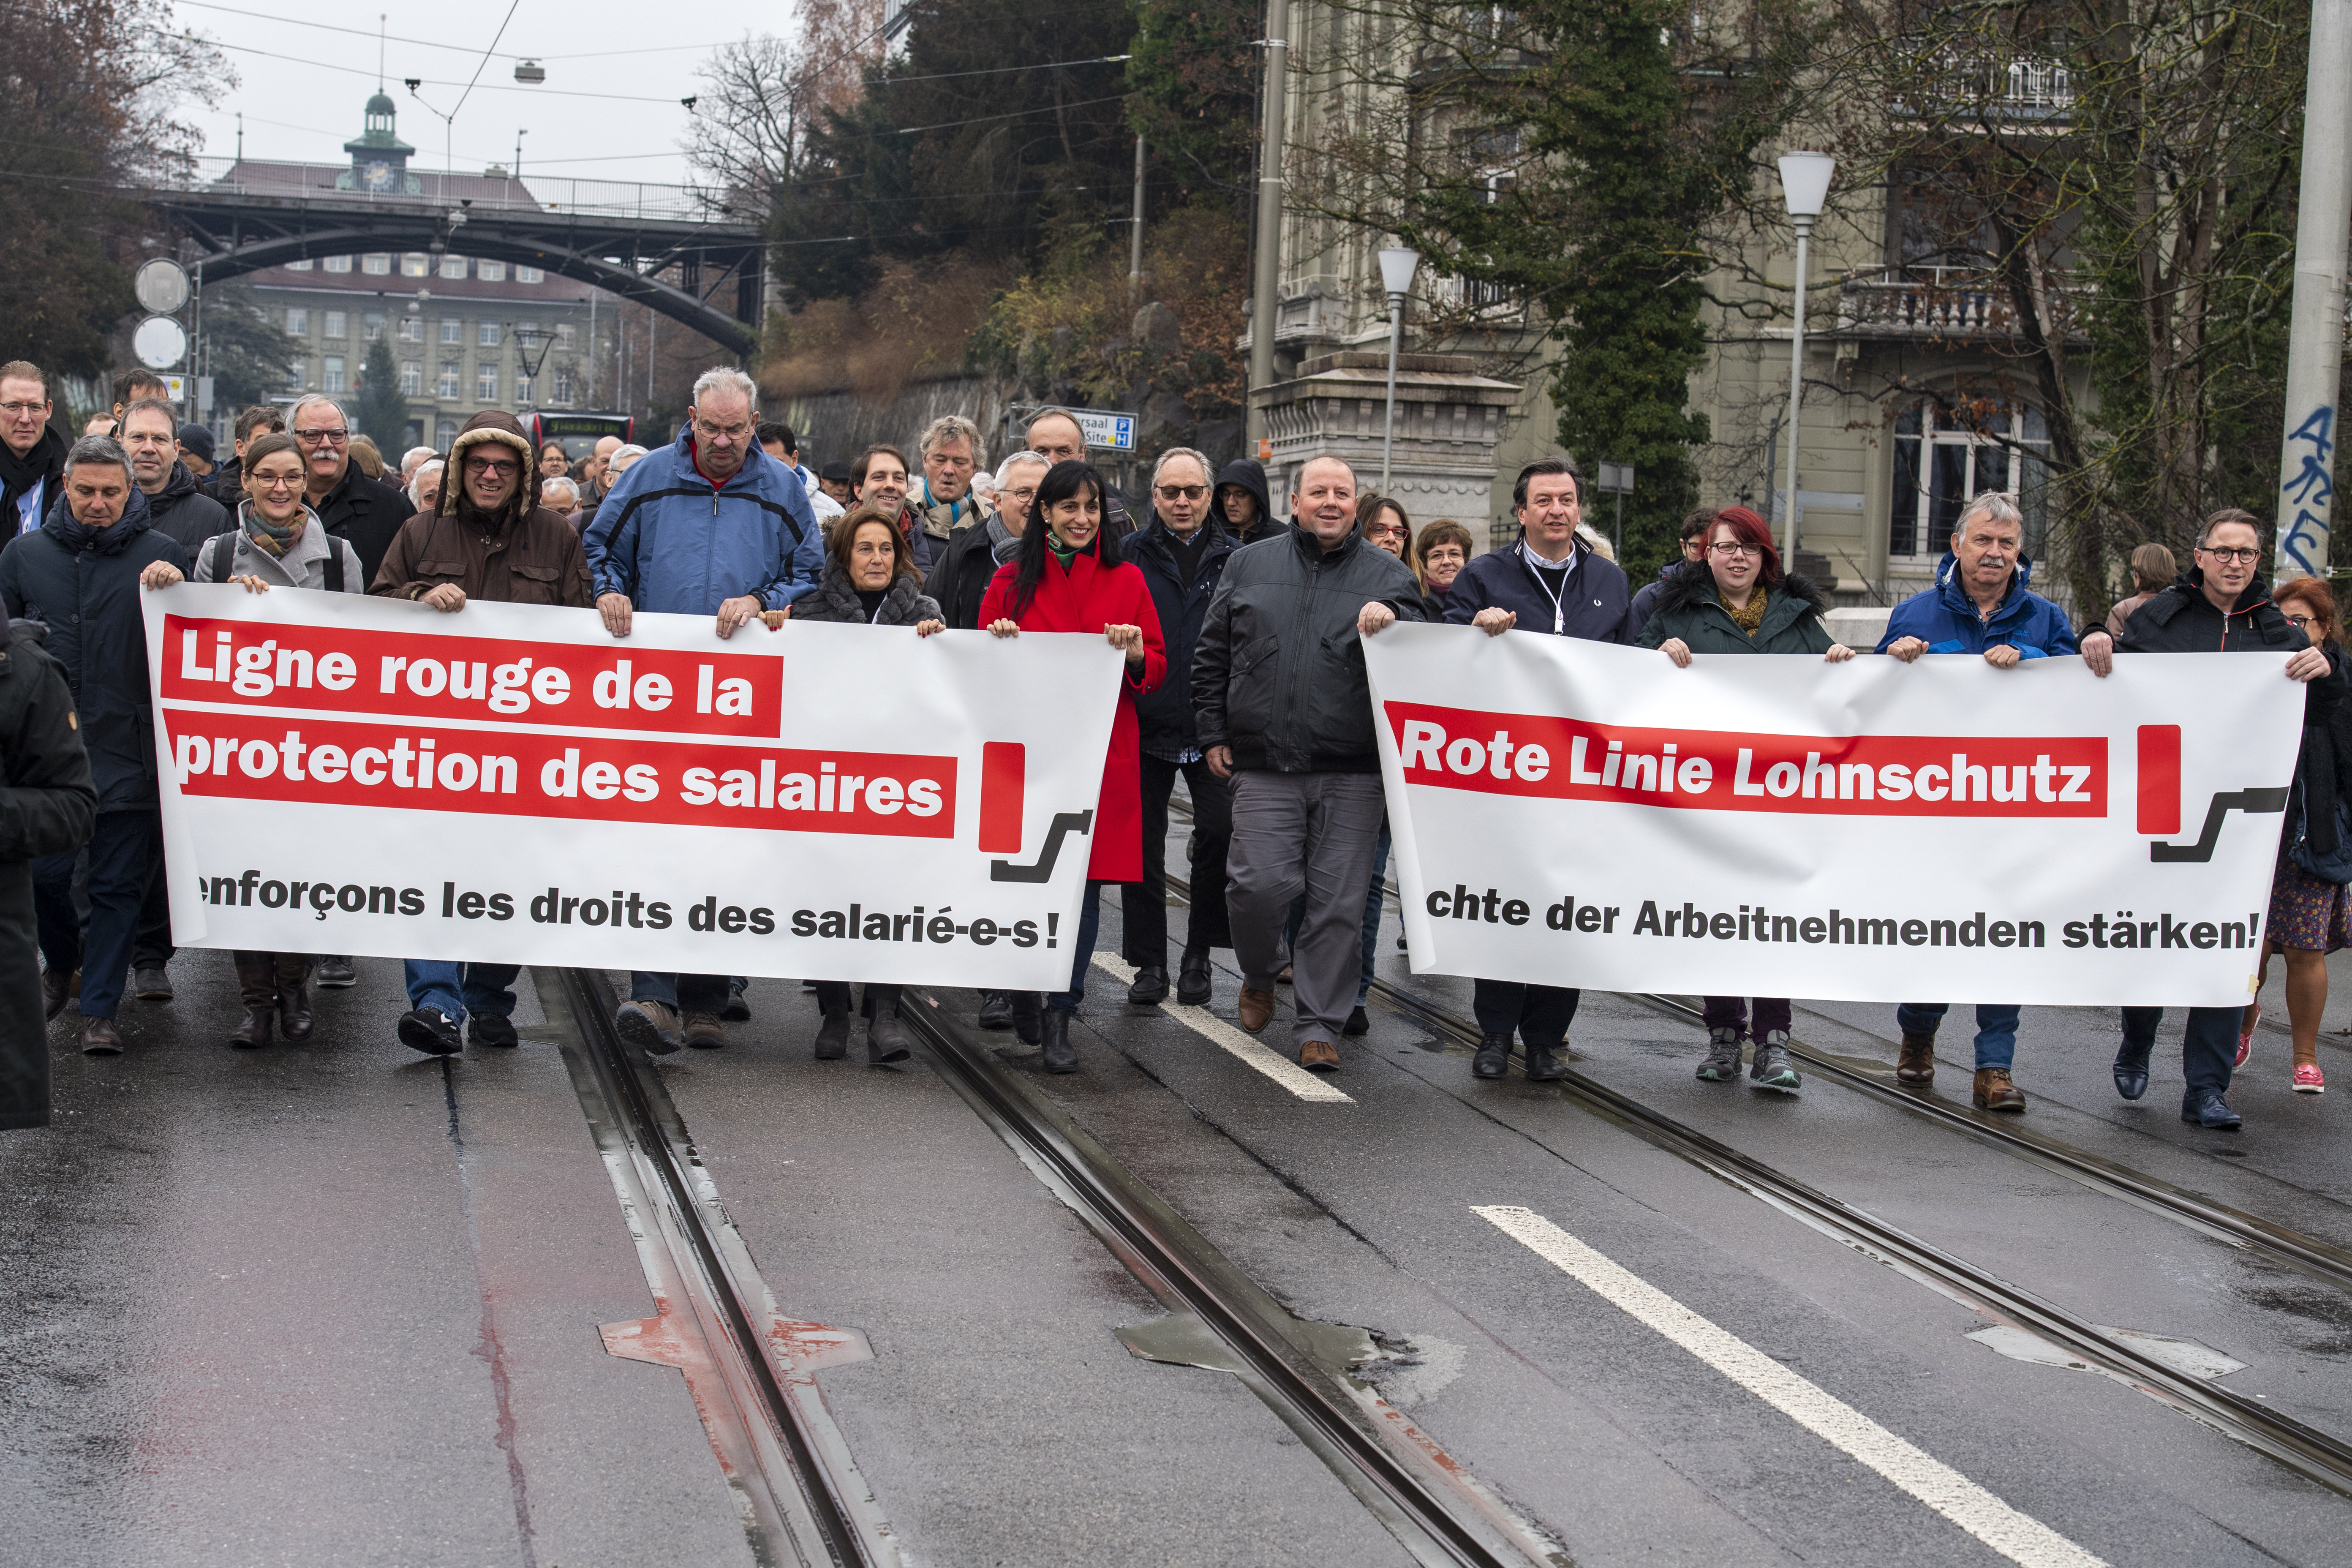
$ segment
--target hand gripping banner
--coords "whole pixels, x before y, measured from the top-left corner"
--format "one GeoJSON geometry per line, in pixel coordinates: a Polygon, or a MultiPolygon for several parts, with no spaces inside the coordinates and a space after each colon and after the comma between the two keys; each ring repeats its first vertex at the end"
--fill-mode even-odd
{"type": "Polygon", "coordinates": [[[792,623],[772,633],[756,622],[721,641],[710,617],[637,614],[631,637],[614,639],[593,611],[472,603],[457,614],[362,595],[184,584],[144,595],[173,924],[180,945],[1052,990],[1066,987],[1121,660],[1100,638],[950,632],[919,640],[910,629],[792,623]]]}
{"type": "Polygon", "coordinates": [[[1680,670],[1660,653],[1549,637],[1402,624],[1365,640],[1412,963],[1416,971],[1631,992],[2060,1005],[2236,1005],[2251,994],[2305,700],[2280,655],[2120,655],[2105,680],[2074,658],[2033,659],[2002,671],[1974,657],[1861,658],[1837,667],[1802,657],[1700,657],[1680,670]]]}

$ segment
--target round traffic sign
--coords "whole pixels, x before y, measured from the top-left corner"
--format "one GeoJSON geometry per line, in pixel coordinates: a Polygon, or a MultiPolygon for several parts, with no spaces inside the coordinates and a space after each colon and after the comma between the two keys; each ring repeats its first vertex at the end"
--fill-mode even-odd
{"type": "Polygon", "coordinates": [[[191,293],[189,275],[177,262],[167,258],[158,258],[148,260],[138,268],[134,276],[134,292],[139,303],[152,314],[175,313],[186,304],[191,293]]]}
{"type": "Polygon", "coordinates": [[[134,331],[133,349],[142,363],[152,370],[161,371],[173,369],[181,364],[189,344],[185,329],[173,317],[156,315],[144,320],[134,331]]]}

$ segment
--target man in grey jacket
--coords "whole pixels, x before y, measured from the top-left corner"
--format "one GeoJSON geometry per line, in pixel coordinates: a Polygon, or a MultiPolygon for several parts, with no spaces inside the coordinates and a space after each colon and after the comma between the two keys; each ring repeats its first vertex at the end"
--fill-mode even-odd
{"type": "Polygon", "coordinates": [[[1401,561],[1364,542],[1355,531],[1356,481],[1350,467],[1336,458],[1318,458],[1300,468],[1292,496],[1295,530],[1234,551],[1206,616],[1192,665],[1196,731],[1212,772],[1236,780],[1227,867],[1229,919],[1244,979],[1238,1011],[1241,1027],[1256,1035],[1272,1017],[1288,907],[1304,891],[1307,904],[1293,952],[1294,1041],[1301,1066],[1329,1072],[1339,1066],[1336,1045],[1354,1000],[1361,963],[1361,919],[1384,805],[1374,723],[1359,633],[1374,636],[1398,619],[1423,620],[1419,586],[1401,561]]]}

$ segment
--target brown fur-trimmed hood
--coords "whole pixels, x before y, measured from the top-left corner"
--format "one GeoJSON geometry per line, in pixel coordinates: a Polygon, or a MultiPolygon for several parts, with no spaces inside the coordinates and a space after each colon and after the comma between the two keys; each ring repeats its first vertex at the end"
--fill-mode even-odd
{"type": "Polygon", "coordinates": [[[514,416],[501,410],[484,410],[468,419],[451,443],[436,507],[438,516],[455,515],[463,487],[462,458],[468,448],[488,443],[503,444],[515,452],[521,465],[521,483],[516,499],[509,503],[508,520],[525,515],[540,505],[541,483],[536,455],[530,438],[514,416]]]}

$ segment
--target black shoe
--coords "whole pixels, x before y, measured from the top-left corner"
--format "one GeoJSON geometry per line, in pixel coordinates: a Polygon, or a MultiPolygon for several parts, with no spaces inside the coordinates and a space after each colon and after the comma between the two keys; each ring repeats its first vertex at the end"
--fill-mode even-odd
{"type": "Polygon", "coordinates": [[[346,988],[356,984],[356,974],[352,960],[348,956],[331,955],[320,958],[316,977],[316,984],[323,988],[346,988]]]}
{"type": "Polygon", "coordinates": [[[850,1025],[846,1006],[838,1010],[827,1011],[815,1038],[814,1058],[820,1060],[838,1060],[845,1058],[850,1033],[850,1025]]]}
{"type": "Polygon", "coordinates": [[[1343,1035],[1349,1037],[1360,1037],[1369,1034],[1370,1023],[1368,1014],[1364,1006],[1358,1005],[1352,1010],[1343,1026],[1343,1035]]]}
{"type": "Polygon", "coordinates": [[[737,1023],[750,1021],[751,1014],[744,995],[744,987],[730,983],[726,1003],[719,1015],[724,1022],[737,1023]]]}
{"type": "Polygon", "coordinates": [[[2149,1080],[2148,1064],[2145,1061],[2135,1063],[2120,1058],[2114,1063],[2112,1070],[2115,1084],[2118,1092],[2125,1100],[2136,1101],[2142,1098],[2147,1089],[2149,1080]]]}
{"type": "Polygon", "coordinates": [[[1501,1079],[1506,1075],[1511,1042],[1509,1036],[1484,1035],[1472,1063],[1475,1077],[1491,1079],[1501,1079]]]}
{"type": "Polygon", "coordinates": [[[167,1002],[173,999],[174,992],[165,968],[159,963],[134,967],[132,992],[137,1000],[167,1002]]]}
{"type": "Polygon", "coordinates": [[[879,1065],[905,1060],[912,1054],[903,1025],[898,1017],[895,1006],[877,1006],[867,1025],[868,1060],[870,1064],[879,1065]]]}
{"type": "Polygon", "coordinates": [[[1041,1001],[1038,994],[1032,992],[1010,993],[1013,1025],[1018,1038],[1026,1044],[1034,1046],[1041,1044],[1041,1001]]]}
{"type": "Polygon", "coordinates": [[[2228,1106],[2221,1093],[2208,1090],[2201,1096],[2184,1100],[2180,1119],[2185,1122],[2210,1130],[2238,1131],[2242,1124],[2242,1118],[2228,1106]]]}
{"type": "Polygon", "coordinates": [[[398,1021],[397,1035],[402,1043],[426,1054],[443,1056],[457,1054],[464,1047],[458,1027],[436,1009],[421,1006],[403,1016],[398,1021]]]}
{"type": "Polygon", "coordinates": [[[1182,955],[1177,984],[1177,1001],[1183,1005],[1206,1005],[1211,999],[1210,949],[1205,947],[1187,947],[1182,955]]]}
{"type": "Polygon", "coordinates": [[[1564,1080],[1568,1076],[1568,1068],[1554,1055],[1554,1047],[1538,1045],[1527,1045],[1525,1048],[1525,1076],[1528,1081],[1549,1082],[1564,1080]]]}
{"type": "Polygon", "coordinates": [[[1013,1012],[1012,994],[999,991],[982,991],[978,1017],[978,1025],[982,1030],[1000,1031],[1011,1029],[1013,1026],[1013,1012]]]}
{"type": "Polygon", "coordinates": [[[1080,1063],[1077,1051],[1068,1039],[1069,1012],[1057,1009],[1048,1009],[1043,1016],[1043,1067],[1047,1073],[1068,1074],[1079,1071],[1080,1063]]]}
{"type": "Polygon", "coordinates": [[[74,994],[78,973],[52,968],[42,973],[42,985],[46,1020],[53,1021],[61,1014],[74,994]]]}
{"type": "Polygon", "coordinates": [[[1134,1005],[1156,1005],[1165,998],[1169,990],[1169,977],[1163,965],[1152,965],[1139,970],[1129,992],[1128,1002],[1134,1005]]]}
{"type": "Polygon", "coordinates": [[[469,1043],[475,1046],[513,1048],[519,1046],[519,1036],[509,1016],[495,1015],[474,1015],[467,1020],[467,1036],[469,1043]]]}

